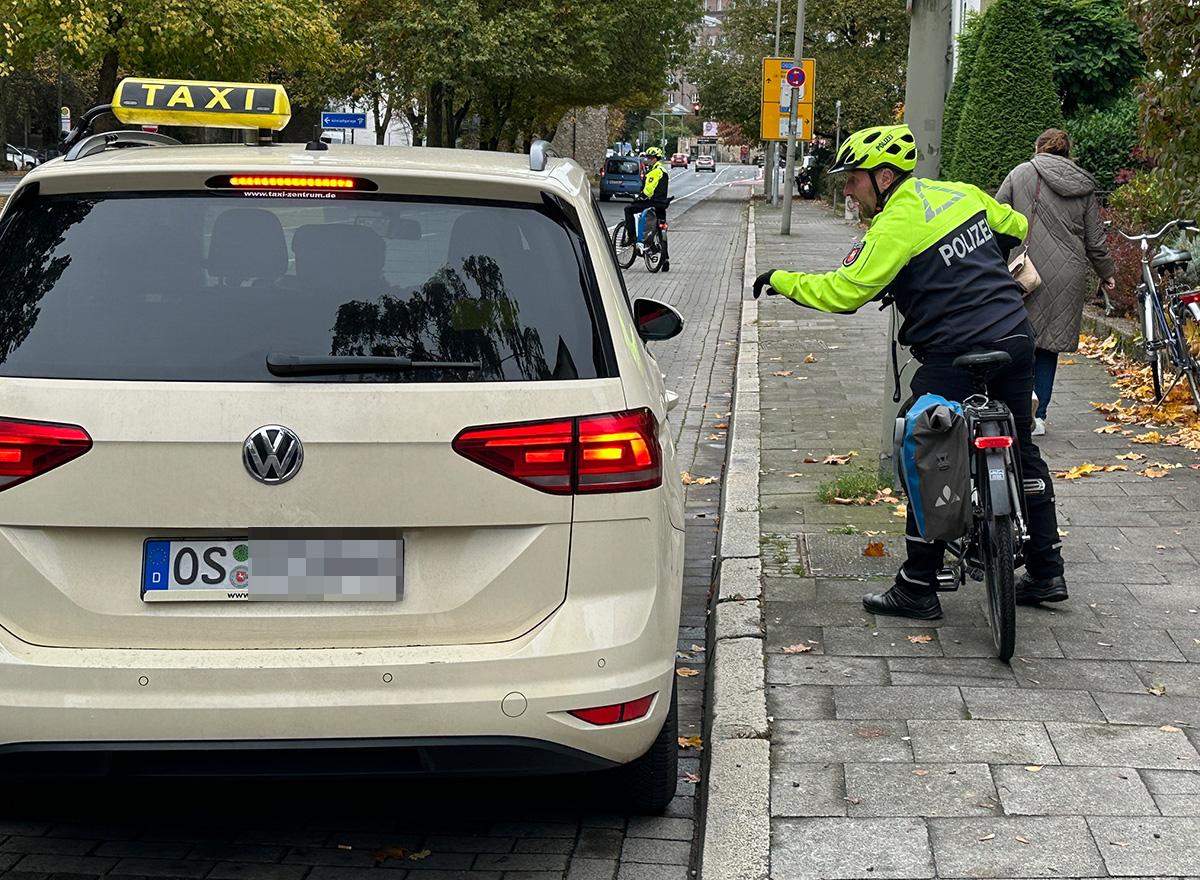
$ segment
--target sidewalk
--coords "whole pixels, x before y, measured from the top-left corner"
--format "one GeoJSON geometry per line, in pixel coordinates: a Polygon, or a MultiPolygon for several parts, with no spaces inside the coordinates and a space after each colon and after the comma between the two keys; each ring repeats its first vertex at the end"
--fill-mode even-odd
{"type": "Polygon", "coordinates": [[[831,506],[816,501],[817,486],[858,465],[874,468],[880,447],[888,317],[870,305],[851,317],[817,314],[778,297],[750,300],[752,278],[769,267],[825,272],[835,267],[862,232],[815,203],[794,203],[790,238],[778,235],[780,211],[753,202],[734,405],[721,516],[720,585],[716,616],[702,880],[825,878],[1059,878],[1200,876],[1200,470],[1180,466],[1157,480],[1135,473],[1150,463],[1197,464],[1200,456],[1184,448],[1131,443],[1136,433],[1095,434],[1109,422],[1090,403],[1117,399],[1104,368],[1079,354],[1064,356],[1040,449],[1054,473],[1081,464],[1128,465],[1130,470],[1055,481],[1071,599],[1059,605],[1018,609],[1018,648],[1011,664],[995,661],[979,583],[942,596],[945,619],[931,623],[871,616],[861,609],[862,593],[887,586],[903,555],[903,522],[890,506],[831,506]],[[821,465],[826,455],[858,452],[847,466],[821,465]],[[889,557],[862,557],[870,541],[882,541],[889,557]],[[1117,460],[1130,451],[1148,455],[1140,462],[1117,460]]]}

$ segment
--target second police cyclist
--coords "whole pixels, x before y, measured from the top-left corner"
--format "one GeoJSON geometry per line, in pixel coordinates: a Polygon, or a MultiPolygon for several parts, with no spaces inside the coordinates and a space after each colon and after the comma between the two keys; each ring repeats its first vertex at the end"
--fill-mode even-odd
{"type": "MultiPolygon", "coordinates": [[[[898,341],[910,347],[920,364],[911,381],[912,398],[932,392],[960,402],[975,390],[969,371],[951,365],[955,357],[975,347],[1007,351],[1013,360],[989,377],[989,395],[1006,403],[1014,415],[1023,478],[1040,480],[1043,490],[1028,496],[1029,541],[1025,551],[1026,570],[1016,585],[1017,602],[1024,604],[1068,599],[1049,470],[1031,439],[1034,333],[1023,306],[1022,291],[1007,269],[1006,254],[1023,240],[1028,226],[1025,217],[972,185],[915,178],[916,143],[906,124],[864,129],[847,138],[830,172],[847,171],[844,194],[855,199],[872,226],[834,272],[817,275],[773,269],[758,276],[753,287],[756,298],[764,287],[809,307],[829,312],[849,312],[884,294],[890,295],[904,318],[898,341]]],[[[919,535],[910,504],[906,530],[907,557],[889,591],[864,595],[863,606],[872,613],[926,619],[942,617],[935,576],[943,564],[944,542],[926,542],[919,535]]]]}
{"type": "MultiPolygon", "coordinates": [[[[628,237],[635,235],[637,215],[651,207],[655,209],[660,220],[665,219],[670,178],[667,167],[663,161],[663,154],[661,149],[652,146],[646,150],[646,155],[650,157],[653,163],[646,174],[642,191],[624,210],[625,215],[626,245],[630,244],[628,237]]],[[[640,252],[641,241],[636,244],[640,252]]]]}

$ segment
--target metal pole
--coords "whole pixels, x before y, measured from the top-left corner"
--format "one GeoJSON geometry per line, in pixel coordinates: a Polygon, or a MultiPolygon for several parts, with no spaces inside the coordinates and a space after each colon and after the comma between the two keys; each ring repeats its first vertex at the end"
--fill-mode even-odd
{"type": "MultiPolygon", "coordinates": [[[[840,124],[841,100],[837,99],[835,103],[836,116],[835,129],[835,144],[834,157],[836,158],[840,149],[840,124]]],[[[838,205],[838,199],[839,193],[835,186],[834,193],[834,208],[836,213],[838,205]]]]}
{"type": "MultiPolygon", "coordinates": [[[[791,90],[786,165],[783,184],[787,189],[787,196],[784,200],[781,228],[781,235],[790,235],[790,226],[792,199],[790,189],[794,175],[797,134],[799,87],[794,85],[791,90]]],[[[805,11],[805,0],[797,0],[797,17],[795,37],[794,62],[795,66],[802,69],[804,15],[805,11]]]]}
{"type": "MultiPolygon", "coordinates": [[[[772,139],[769,144],[767,160],[764,164],[764,175],[773,206],[777,206],[779,197],[778,176],[778,153],[779,141],[772,139]]],[[[776,0],[776,21],[775,30],[774,57],[779,57],[780,49],[781,14],[781,0],[776,0]]]]}

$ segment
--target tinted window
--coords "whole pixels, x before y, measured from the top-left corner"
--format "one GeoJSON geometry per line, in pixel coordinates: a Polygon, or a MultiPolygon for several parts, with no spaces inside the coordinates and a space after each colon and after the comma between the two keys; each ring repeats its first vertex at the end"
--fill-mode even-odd
{"type": "Polygon", "coordinates": [[[15,204],[0,233],[0,376],[145,380],[279,381],[265,369],[268,352],[310,356],[369,355],[480,363],[482,368],[309,378],[303,381],[479,381],[590,378],[609,375],[596,298],[579,237],[541,206],[365,199],[246,198],[207,194],[172,194],[149,197],[49,196],[15,204]]]}
{"type": "Polygon", "coordinates": [[[640,173],[640,162],[635,158],[609,158],[607,161],[606,173],[613,174],[623,174],[636,175],[640,173]]]}

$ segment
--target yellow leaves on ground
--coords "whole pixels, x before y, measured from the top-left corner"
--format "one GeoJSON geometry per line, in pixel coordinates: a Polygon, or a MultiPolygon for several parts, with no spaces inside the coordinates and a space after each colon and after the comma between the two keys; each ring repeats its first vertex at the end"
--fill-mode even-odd
{"type": "Polygon", "coordinates": [[[1137,435],[1131,438],[1132,442],[1142,444],[1155,444],[1160,443],[1166,438],[1157,431],[1151,431],[1144,434],[1137,435]]]}
{"type": "Polygon", "coordinates": [[[918,634],[916,635],[911,635],[907,637],[908,641],[915,644],[925,644],[932,641],[932,636],[925,634],[918,634]]]}
{"type": "Polygon", "coordinates": [[[1148,467],[1136,473],[1149,478],[1159,478],[1167,476],[1170,472],[1168,470],[1154,467],[1148,467]]]}
{"type": "Polygon", "coordinates": [[[1180,728],[1174,726],[1172,725],[1166,724],[1157,728],[1161,731],[1168,732],[1180,732],[1180,728]]]}
{"type": "Polygon", "coordinates": [[[808,354],[804,359],[803,363],[815,363],[817,359],[811,354],[808,354]]]}
{"type": "Polygon", "coordinates": [[[686,471],[681,473],[681,479],[684,485],[690,485],[695,484],[700,485],[707,485],[717,482],[717,478],[713,477],[693,477],[686,471]]]}
{"type": "Polygon", "coordinates": [[[693,748],[699,750],[703,749],[701,736],[695,735],[692,736],[684,737],[678,737],[677,741],[680,748],[693,748]]]}
{"type": "Polygon", "coordinates": [[[787,370],[785,371],[776,371],[772,373],[773,376],[780,377],[784,377],[792,375],[794,371],[792,370],[787,370]]]}
{"type": "Polygon", "coordinates": [[[888,555],[882,542],[876,542],[868,542],[867,546],[861,554],[865,557],[884,557],[888,555]]]}
{"type": "Polygon", "coordinates": [[[694,668],[686,667],[679,667],[675,670],[678,677],[691,677],[700,675],[700,671],[694,668]]]}
{"type": "Polygon", "coordinates": [[[1061,358],[1058,362],[1059,365],[1075,365],[1076,361],[1072,359],[1061,360],[1061,358]]]}
{"type": "Polygon", "coordinates": [[[1147,688],[1147,691],[1154,696],[1165,696],[1167,692],[1166,685],[1157,683],[1147,688]]]}
{"type": "Polygon", "coordinates": [[[1101,434],[1111,434],[1123,431],[1119,425],[1109,425],[1094,429],[1094,433],[1101,434]]]}
{"type": "Polygon", "coordinates": [[[1029,772],[1040,772],[1043,768],[1044,765],[1027,765],[1024,769],[1029,772]]]}
{"type": "Polygon", "coordinates": [[[1123,454],[1115,456],[1118,460],[1133,461],[1145,460],[1148,456],[1146,454],[1133,452],[1123,454]]]}
{"type": "MultiPolygon", "coordinates": [[[[874,498],[869,499],[865,496],[857,496],[853,498],[847,498],[835,496],[830,499],[830,503],[847,505],[852,504],[860,504],[874,505],[882,503],[886,503],[895,504],[899,503],[899,499],[890,488],[884,488],[878,489],[874,498]]],[[[801,473],[795,476],[803,476],[801,473]]]]}
{"type": "Polygon", "coordinates": [[[821,462],[822,464],[841,465],[849,463],[852,458],[858,454],[855,450],[842,455],[834,454],[827,455],[821,462]]]}
{"type": "Polygon", "coordinates": [[[901,518],[905,518],[907,513],[907,504],[898,504],[893,512],[893,516],[896,516],[901,518]]]}
{"type": "Polygon", "coordinates": [[[1066,471],[1056,472],[1055,477],[1069,480],[1081,478],[1097,472],[1128,471],[1128,467],[1124,465],[1098,465],[1088,462],[1081,465],[1078,465],[1066,471]]]}
{"type": "Polygon", "coordinates": [[[814,648],[810,645],[804,644],[797,644],[783,647],[783,653],[788,654],[794,654],[811,652],[814,648]]]}

